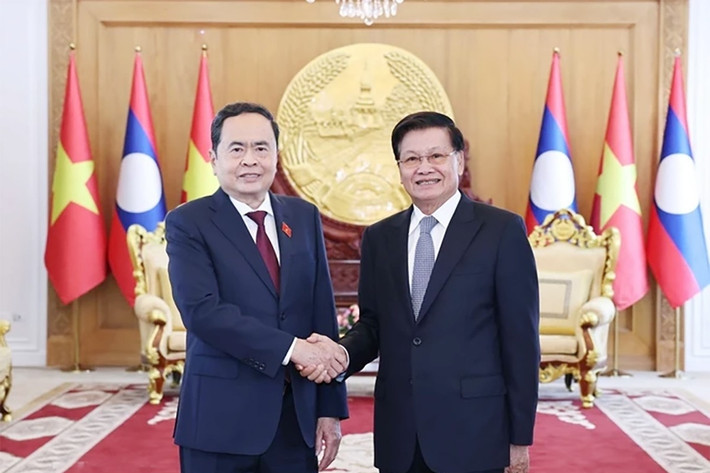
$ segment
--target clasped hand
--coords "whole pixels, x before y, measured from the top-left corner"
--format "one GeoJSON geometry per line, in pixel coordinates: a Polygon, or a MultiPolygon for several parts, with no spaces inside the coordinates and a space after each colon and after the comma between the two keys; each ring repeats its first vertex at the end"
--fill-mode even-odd
{"type": "Polygon", "coordinates": [[[299,371],[301,375],[316,383],[330,382],[340,374],[346,370],[348,362],[345,350],[338,344],[331,339],[321,334],[313,333],[306,339],[297,339],[295,347],[291,357],[291,360],[299,371]]]}

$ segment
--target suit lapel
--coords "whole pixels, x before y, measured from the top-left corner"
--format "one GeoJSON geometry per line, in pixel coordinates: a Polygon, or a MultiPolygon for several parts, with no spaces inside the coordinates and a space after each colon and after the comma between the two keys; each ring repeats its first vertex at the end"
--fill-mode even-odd
{"type": "Polygon", "coordinates": [[[268,193],[271,198],[272,208],[274,212],[276,231],[278,240],[280,257],[280,295],[283,299],[285,292],[288,288],[288,278],[291,267],[291,256],[293,252],[292,237],[286,233],[285,228],[290,228],[289,224],[290,218],[290,214],[280,198],[274,194],[268,193]]]}
{"type": "Polygon", "coordinates": [[[481,221],[475,218],[474,205],[468,198],[463,195],[450,222],[446,232],[430,278],[418,318],[418,323],[425,317],[434,300],[443,287],[451,272],[459,261],[481,227],[481,221]]]}
{"type": "Polygon", "coordinates": [[[408,260],[408,237],[410,221],[413,207],[410,207],[408,211],[403,212],[394,218],[390,223],[394,228],[387,243],[387,254],[391,255],[394,274],[396,296],[399,300],[410,323],[414,324],[414,316],[411,301],[411,297],[409,285],[408,260]]]}
{"type": "Polygon", "coordinates": [[[272,293],[277,298],[276,291],[265,264],[241,216],[230,200],[228,195],[219,188],[212,196],[214,209],[215,213],[212,218],[213,222],[217,227],[236,248],[241,254],[257,275],[272,293]]]}

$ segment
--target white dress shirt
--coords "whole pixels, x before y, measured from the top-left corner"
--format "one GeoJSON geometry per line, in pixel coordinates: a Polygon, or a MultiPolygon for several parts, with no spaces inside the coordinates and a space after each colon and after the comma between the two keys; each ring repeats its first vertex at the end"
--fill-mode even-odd
{"type": "Polygon", "coordinates": [[[258,226],[256,222],[246,215],[248,213],[261,210],[267,213],[264,222],[265,231],[270,241],[276,255],[277,260],[280,265],[280,252],[274,214],[269,196],[267,196],[258,208],[253,209],[248,205],[235,199],[230,196],[230,200],[241,216],[254,242],[256,242],[256,237],[258,226]]]}
{"type": "MultiPolygon", "coordinates": [[[[437,224],[433,227],[430,233],[433,241],[435,255],[435,259],[437,258],[447,229],[461,198],[461,193],[458,191],[439,207],[432,215],[437,220],[437,224]]],[[[411,293],[412,278],[414,263],[416,246],[420,235],[420,222],[426,215],[414,204],[411,216],[408,237],[408,269],[410,292],[411,293]]]]}

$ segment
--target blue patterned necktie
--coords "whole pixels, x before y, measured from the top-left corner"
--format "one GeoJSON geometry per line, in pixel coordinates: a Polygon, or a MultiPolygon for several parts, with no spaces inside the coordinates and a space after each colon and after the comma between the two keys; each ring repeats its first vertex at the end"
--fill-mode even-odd
{"type": "Polygon", "coordinates": [[[435,261],[435,252],[432,238],[430,233],[433,227],[437,224],[437,220],[432,216],[426,216],[420,222],[420,234],[416,245],[413,269],[411,293],[412,304],[415,320],[417,320],[435,261]]]}

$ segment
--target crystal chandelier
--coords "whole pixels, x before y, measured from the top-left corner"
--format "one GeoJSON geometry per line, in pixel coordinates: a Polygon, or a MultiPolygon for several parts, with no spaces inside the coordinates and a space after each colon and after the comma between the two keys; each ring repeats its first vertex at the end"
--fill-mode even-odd
{"type": "MultiPolygon", "coordinates": [[[[383,16],[388,18],[396,15],[398,6],[405,0],[334,0],[339,6],[340,16],[344,18],[359,18],[368,26],[372,25],[375,20],[383,16]]],[[[310,3],[314,3],[315,0],[305,0],[310,3]]]]}

